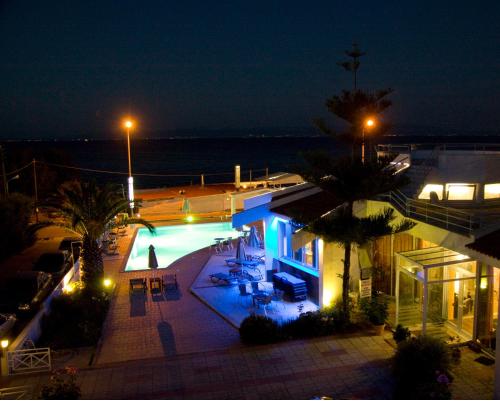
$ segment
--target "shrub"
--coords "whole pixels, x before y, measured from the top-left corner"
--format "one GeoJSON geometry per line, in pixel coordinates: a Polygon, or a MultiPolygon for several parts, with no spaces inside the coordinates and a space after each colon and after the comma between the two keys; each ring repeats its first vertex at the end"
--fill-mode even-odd
{"type": "Polygon", "coordinates": [[[395,380],[395,398],[406,399],[426,399],[440,397],[446,398],[449,391],[447,388],[449,384],[443,379],[448,377],[448,370],[450,366],[450,358],[449,351],[445,343],[438,339],[425,336],[418,337],[418,338],[400,342],[394,358],[393,372],[395,380]]]}
{"type": "Polygon", "coordinates": [[[404,327],[400,324],[398,324],[393,334],[393,339],[399,344],[400,342],[408,340],[411,334],[410,330],[408,328],[404,327]]]}
{"type": "Polygon", "coordinates": [[[76,381],[76,374],[77,372],[75,368],[66,367],[66,368],[54,371],[51,376],[48,384],[42,386],[39,397],[41,399],[59,399],[63,400],[72,399],[79,399],[81,394],[80,388],[76,381]]]}
{"type": "Polygon", "coordinates": [[[370,298],[363,298],[360,303],[361,310],[362,310],[370,322],[374,325],[383,325],[388,317],[388,305],[387,301],[384,297],[380,296],[373,296],[370,298]]]}
{"type": "Polygon", "coordinates": [[[247,344],[266,344],[275,342],[281,340],[280,328],[276,322],[268,317],[256,315],[251,315],[243,320],[239,330],[241,341],[247,344]]]}
{"type": "Polygon", "coordinates": [[[103,321],[104,322],[109,305],[109,296],[106,292],[92,291],[82,289],[78,289],[74,293],[62,295],[53,299],[51,303],[51,309],[50,314],[44,316],[42,320],[42,337],[39,341],[43,344],[47,344],[56,349],[89,346],[97,344],[101,334],[103,321]]]}
{"type": "Polygon", "coordinates": [[[332,334],[335,330],[335,323],[333,317],[322,311],[316,311],[314,312],[308,312],[301,314],[298,318],[288,321],[282,325],[283,334],[288,338],[304,338],[328,335],[332,334]]]}

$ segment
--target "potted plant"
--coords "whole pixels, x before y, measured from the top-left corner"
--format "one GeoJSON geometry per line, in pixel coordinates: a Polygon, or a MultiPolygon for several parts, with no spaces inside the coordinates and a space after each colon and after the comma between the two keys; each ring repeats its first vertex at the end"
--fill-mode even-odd
{"type": "Polygon", "coordinates": [[[364,299],[361,305],[364,313],[370,322],[373,326],[377,335],[382,335],[385,327],[385,322],[388,316],[388,305],[386,300],[380,296],[374,296],[369,299],[364,299]]]}

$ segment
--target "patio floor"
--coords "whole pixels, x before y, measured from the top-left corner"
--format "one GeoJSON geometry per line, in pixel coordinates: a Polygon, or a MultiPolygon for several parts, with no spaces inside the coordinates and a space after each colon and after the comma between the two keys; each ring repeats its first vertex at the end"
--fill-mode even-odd
{"type": "MultiPolygon", "coordinates": [[[[219,273],[224,273],[228,274],[230,269],[225,262],[225,260],[234,256],[235,251],[219,255],[212,255],[203,268],[191,287],[191,291],[203,301],[233,325],[238,328],[242,321],[248,316],[253,313],[260,315],[266,315],[280,323],[293,319],[299,316],[299,306],[302,305],[302,312],[313,311],[317,310],[318,306],[308,299],[308,300],[298,302],[274,301],[265,309],[261,307],[257,307],[253,304],[250,283],[246,283],[248,295],[240,295],[238,284],[236,280],[230,285],[215,284],[209,279],[210,274],[219,273]]],[[[258,288],[272,294],[273,288],[272,282],[260,281],[258,288]]],[[[260,249],[246,247],[246,253],[252,255],[260,255],[264,252],[260,249]]],[[[265,267],[261,263],[258,268],[262,277],[266,277],[265,267]]]]}

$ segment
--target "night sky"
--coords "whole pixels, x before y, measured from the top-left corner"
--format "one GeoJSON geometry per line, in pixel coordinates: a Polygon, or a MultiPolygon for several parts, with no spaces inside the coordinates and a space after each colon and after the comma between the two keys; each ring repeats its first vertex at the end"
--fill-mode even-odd
{"type": "Polygon", "coordinates": [[[59,137],[79,135],[113,135],[120,117],[129,112],[139,117],[142,131],[154,133],[193,128],[204,129],[274,127],[307,127],[315,117],[328,117],[324,104],[326,98],[352,85],[351,77],[335,64],[355,40],[368,54],[363,58],[359,74],[360,87],[364,89],[394,87],[393,106],[386,119],[399,127],[418,126],[440,127],[459,131],[500,131],[500,1],[483,2],[360,1],[248,1],[244,2],[230,1],[27,1],[0,1],[0,137],[59,137]]]}

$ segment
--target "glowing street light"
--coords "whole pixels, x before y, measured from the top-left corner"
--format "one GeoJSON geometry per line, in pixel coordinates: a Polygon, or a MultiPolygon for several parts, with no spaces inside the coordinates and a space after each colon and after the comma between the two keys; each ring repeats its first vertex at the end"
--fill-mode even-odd
{"type": "Polygon", "coordinates": [[[130,130],[134,127],[134,123],[131,119],[127,118],[123,124],[126,130],[127,136],[128,161],[128,193],[130,209],[130,214],[132,218],[134,214],[134,190],[132,173],[131,162],[130,138],[130,130]]]}
{"type": "Polygon", "coordinates": [[[365,161],[365,129],[369,129],[373,127],[375,125],[375,121],[373,119],[369,118],[364,121],[362,129],[362,154],[361,156],[362,160],[363,165],[365,161]]]}

